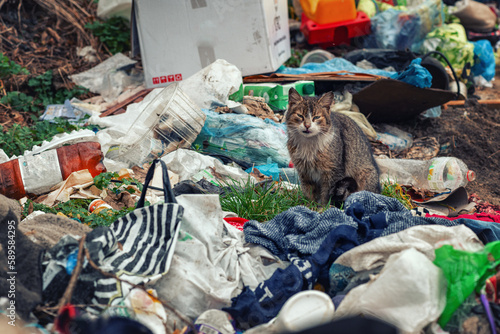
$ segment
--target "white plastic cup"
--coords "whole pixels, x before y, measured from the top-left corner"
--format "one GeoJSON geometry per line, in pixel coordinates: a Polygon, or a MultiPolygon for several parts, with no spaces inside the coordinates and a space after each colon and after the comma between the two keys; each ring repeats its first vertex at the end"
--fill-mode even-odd
{"type": "Polygon", "coordinates": [[[323,324],[332,321],[335,309],[332,299],[326,293],[316,290],[308,290],[306,291],[302,291],[289,298],[280,311],[278,315],[274,320],[273,326],[278,333],[283,332],[296,332],[323,324]]]}

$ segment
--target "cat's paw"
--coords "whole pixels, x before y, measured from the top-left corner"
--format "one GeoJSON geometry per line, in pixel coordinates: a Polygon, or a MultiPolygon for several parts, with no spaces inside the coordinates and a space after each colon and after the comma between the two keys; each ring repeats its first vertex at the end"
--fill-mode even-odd
{"type": "Polygon", "coordinates": [[[357,191],[357,184],[354,179],[350,177],[346,177],[346,178],[339,180],[331,190],[329,195],[332,202],[342,202],[346,200],[349,195],[357,191]]]}

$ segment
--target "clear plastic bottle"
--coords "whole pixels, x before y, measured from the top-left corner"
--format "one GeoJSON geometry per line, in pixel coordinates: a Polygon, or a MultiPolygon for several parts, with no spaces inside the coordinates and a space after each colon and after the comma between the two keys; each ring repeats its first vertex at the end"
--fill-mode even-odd
{"type": "Polygon", "coordinates": [[[27,194],[41,194],[49,191],[51,187],[68,178],[72,172],[82,170],[87,168],[93,177],[94,177],[107,170],[102,162],[103,156],[99,142],[83,142],[79,143],[24,156],[0,164],[0,193],[10,198],[19,199],[23,197],[27,194]]]}
{"type": "Polygon", "coordinates": [[[462,186],[466,186],[468,182],[474,181],[476,177],[475,172],[469,169],[462,160],[452,157],[437,157],[429,160],[401,159],[384,159],[378,158],[376,161],[380,169],[380,181],[383,182],[386,180],[396,182],[401,185],[406,185],[439,193],[452,191],[462,186]]]}

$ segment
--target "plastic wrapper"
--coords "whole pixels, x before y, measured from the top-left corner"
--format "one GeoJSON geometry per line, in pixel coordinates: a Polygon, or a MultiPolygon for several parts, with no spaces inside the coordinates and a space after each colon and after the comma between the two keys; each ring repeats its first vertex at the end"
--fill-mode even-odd
{"type": "MultiPolygon", "coordinates": [[[[460,75],[464,67],[468,63],[473,63],[474,55],[474,45],[470,42],[468,42],[466,33],[464,27],[461,25],[456,23],[452,23],[437,28],[428,34],[422,46],[421,52],[426,53],[430,51],[437,51],[443,53],[449,61],[454,69],[457,75],[460,75]]],[[[446,61],[440,56],[436,56],[436,59],[440,61],[443,66],[447,67],[448,65],[446,61]]]]}
{"type": "Polygon", "coordinates": [[[435,0],[428,0],[421,2],[412,2],[406,10],[389,9],[377,14],[371,18],[371,23],[372,33],[365,41],[364,47],[369,48],[381,48],[402,50],[409,49],[415,52],[419,50],[427,34],[442,22],[442,8],[441,1],[435,0]]]}
{"type": "Polygon", "coordinates": [[[233,114],[221,114],[203,109],[207,116],[205,123],[200,133],[193,144],[195,148],[200,148],[205,153],[210,154],[223,155],[238,161],[243,161],[252,165],[263,165],[272,163],[276,163],[281,167],[289,167],[290,159],[286,144],[287,140],[286,127],[283,123],[277,123],[268,119],[264,120],[249,115],[233,114]]]}
{"type": "Polygon", "coordinates": [[[441,268],[448,282],[448,286],[446,298],[446,306],[438,322],[442,327],[446,325],[454,313],[473,291],[479,292],[483,287],[487,278],[493,275],[497,272],[496,268],[500,263],[500,240],[486,244],[482,251],[472,252],[454,249],[451,245],[445,245],[435,251],[436,257],[434,261],[435,265],[441,268]]]}
{"type": "Polygon", "coordinates": [[[471,70],[475,76],[481,75],[485,80],[490,81],[494,79],[496,71],[495,70],[495,54],[493,48],[491,44],[488,40],[480,40],[476,42],[471,42],[474,46],[474,64],[471,70]]]}

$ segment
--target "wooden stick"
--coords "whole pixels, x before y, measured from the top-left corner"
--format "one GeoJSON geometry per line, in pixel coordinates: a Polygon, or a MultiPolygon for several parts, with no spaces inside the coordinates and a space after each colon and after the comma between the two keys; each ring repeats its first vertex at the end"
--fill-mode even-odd
{"type": "Polygon", "coordinates": [[[76,266],[73,270],[71,278],[65,291],[58,304],[59,311],[62,307],[71,302],[71,298],[74,290],[76,286],[79,275],[83,266],[84,252],[85,234],[80,240],[76,266]]]}

